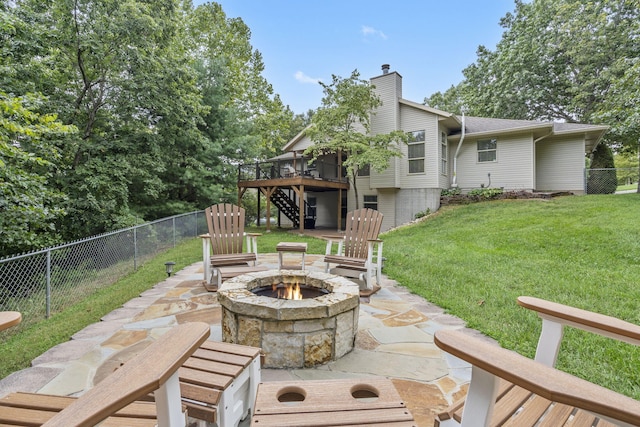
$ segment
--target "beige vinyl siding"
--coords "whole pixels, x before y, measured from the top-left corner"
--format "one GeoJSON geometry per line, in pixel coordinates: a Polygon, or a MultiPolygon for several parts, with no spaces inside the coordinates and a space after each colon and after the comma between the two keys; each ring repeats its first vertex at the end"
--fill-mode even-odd
{"type": "Polygon", "coordinates": [[[451,132],[447,128],[440,126],[438,130],[438,187],[442,189],[448,189],[450,186],[452,178],[452,165],[453,153],[455,153],[455,148],[452,154],[451,147],[452,143],[447,140],[446,166],[446,170],[443,172],[440,167],[441,158],[440,153],[440,135],[443,131],[446,136],[451,132]]]}
{"type": "Polygon", "coordinates": [[[387,133],[397,129],[399,124],[399,105],[398,100],[402,95],[402,79],[400,75],[394,72],[371,79],[372,84],[375,86],[375,91],[382,101],[382,105],[377,108],[371,121],[371,134],[387,133]]]}
{"type": "MultiPolygon", "coordinates": [[[[371,79],[371,83],[375,86],[375,91],[380,97],[382,104],[376,111],[371,121],[371,131],[372,135],[386,133],[399,129],[399,116],[400,112],[398,100],[402,95],[402,78],[397,72],[391,72],[371,79]]],[[[394,188],[398,186],[398,169],[399,163],[397,157],[390,161],[389,167],[381,173],[371,170],[371,186],[375,188],[394,188]]]]}
{"type": "Polygon", "coordinates": [[[313,144],[309,137],[305,135],[291,147],[290,147],[288,151],[302,151],[309,147],[313,144]]]}
{"type": "Polygon", "coordinates": [[[424,173],[409,173],[408,147],[405,143],[400,146],[402,154],[398,165],[399,185],[400,188],[431,188],[438,187],[438,168],[439,160],[438,151],[439,147],[438,138],[438,117],[434,114],[416,109],[405,105],[401,105],[401,129],[406,132],[425,130],[425,158],[424,173]]]}
{"type": "Polygon", "coordinates": [[[570,191],[578,193],[583,193],[584,189],[584,169],[585,165],[584,146],[584,140],[581,138],[551,138],[539,141],[536,145],[536,180],[535,191],[570,191]]]}
{"type": "Polygon", "coordinates": [[[478,162],[477,139],[473,138],[466,139],[460,151],[457,162],[457,179],[459,187],[464,190],[479,188],[483,185],[495,188],[502,187],[506,190],[533,190],[533,140],[530,134],[497,137],[496,162],[478,162]]]}

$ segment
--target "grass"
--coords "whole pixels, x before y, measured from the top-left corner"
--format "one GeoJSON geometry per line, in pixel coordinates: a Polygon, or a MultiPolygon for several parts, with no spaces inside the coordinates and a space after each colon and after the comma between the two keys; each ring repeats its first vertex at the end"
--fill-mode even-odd
{"type": "Polygon", "coordinates": [[[635,190],[638,188],[638,184],[637,183],[633,184],[621,185],[616,188],[616,191],[620,191],[635,190]]]}
{"type": "MultiPolygon", "coordinates": [[[[410,290],[467,322],[469,326],[497,339],[503,346],[533,357],[541,322],[535,314],[516,305],[516,298],[521,295],[530,295],[618,317],[640,325],[640,242],[638,238],[638,213],[640,194],[631,194],[557,198],[550,200],[506,200],[443,208],[420,222],[384,233],[385,274],[410,290]]],[[[57,343],[65,341],[74,333],[164,279],[164,261],[176,261],[176,271],[199,260],[201,256],[200,239],[194,239],[147,263],[135,273],[78,305],[10,338],[0,346],[0,377],[29,365],[30,361],[57,343]]],[[[570,329],[565,335],[558,365],[560,369],[640,400],[640,348],[570,329]]],[[[258,246],[260,253],[275,252],[275,245],[282,241],[306,241],[309,245],[308,253],[324,253],[325,241],[276,229],[267,234],[263,228],[250,227],[247,231],[262,231],[258,246]]]]}
{"type": "Polygon", "coordinates": [[[128,275],[113,285],[99,290],[81,302],[62,312],[53,314],[49,319],[39,321],[21,329],[16,333],[11,335],[5,334],[0,347],[0,379],[11,373],[30,366],[31,360],[58,344],[69,340],[71,336],[88,325],[100,321],[101,317],[127,302],[166,278],[164,262],[171,260],[177,263],[174,272],[201,259],[201,246],[200,239],[192,239],[143,264],[136,272],[128,275]]]}
{"type": "MultiPolygon", "coordinates": [[[[415,293],[466,321],[471,328],[477,329],[496,339],[504,346],[530,357],[534,355],[541,322],[535,314],[516,305],[516,298],[521,295],[530,295],[618,317],[640,325],[640,242],[638,238],[638,213],[640,194],[615,195],[559,198],[551,200],[508,200],[481,203],[458,207],[445,207],[422,222],[384,234],[386,263],[385,273],[415,293]]],[[[558,368],[638,399],[640,395],[640,348],[570,329],[563,342],[558,368]]]]}

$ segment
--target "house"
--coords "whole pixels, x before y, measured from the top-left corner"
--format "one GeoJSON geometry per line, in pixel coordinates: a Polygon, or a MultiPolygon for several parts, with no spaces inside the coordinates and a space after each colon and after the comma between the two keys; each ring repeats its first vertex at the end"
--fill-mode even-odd
{"type": "MultiPolygon", "coordinates": [[[[402,98],[402,77],[397,71],[389,72],[389,65],[383,65],[382,74],[369,79],[383,102],[371,119],[371,133],[385,133],[395,130],[404,130],[409,136],[410,144],[399,146],[403,156],[392,159],[387,169],[381,173],[373,171],[362,171],[357,179],[359,206],[377,209],[384,214],[383,231],[413,220],[416,214],[428,210],[433,212],[439,208],[441,190],[458,188],[463,192],[480,188],[501,188],[506,191],[559,192],[584,193],[585,156],[594,150],[608,128],[607,126],[458,116],[402,98]]],[[[355,208],[354,192],[350,187],[341,168],[342,159],[334,154],[320,159],[311,165],[302,153],[313,143],[303,131],[284,146],[285,154],[271,161],[288,162],[298,173],[296,183],[270,180],[270,185],[239,183],[240,190],[250,187],[258,188],[266,195],[275,188],[292,190],[293,210],[298,209],[299,215],[310,226],[312,217],[316,227],[337,228],[347,211],[355,208]],[[328,187],[320,184],[325,182],[340,183],[340,186],[328,187]],[[301,199],[305,201],[304,206],[296,202],[301,199]]],[[[292,225],[303,228],[303,220],[294,221],[292,225]]]]}

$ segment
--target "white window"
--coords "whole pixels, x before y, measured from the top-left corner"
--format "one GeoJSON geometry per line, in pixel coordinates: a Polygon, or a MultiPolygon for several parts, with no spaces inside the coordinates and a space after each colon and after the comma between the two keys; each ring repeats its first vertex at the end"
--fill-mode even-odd
{"type": "Polygon", "coordinates": [[[418,131],[408,132],[408,159],[409,173],[425,173],[425,131],[423,130],[418,131]]]}
{"type": "Polygon", "coordinates": [[[491,139],[479,140],[477,142],[478,162],[495,162],[497,159],[497,140],[494,138],[491,139]]]}
{"type": "Polygon", "coordinates": [[[378,202],[377,195],[364,195],[364,208],[367,208],[377,210],[378,208],[378,202]]]}
{"type": "Polygon", "coordinates": [[[447,176],[447,149],[448,147],[447,136],[445,132],[441,132],[440,145],[440,173],[447,176]]]}

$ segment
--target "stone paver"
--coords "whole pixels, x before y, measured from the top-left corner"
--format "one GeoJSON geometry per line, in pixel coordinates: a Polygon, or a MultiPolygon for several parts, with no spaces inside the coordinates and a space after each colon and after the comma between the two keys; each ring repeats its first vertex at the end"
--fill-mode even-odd
{"type": "MultiPolygon", "coordinates": [[[[420,426],[433,426],[433,414],[445,409],[447,405],[465,394],[471,371],[468,364],[439,350],[433,343],[433,332],[443,328],[464,329],[464,321],[447,314],[440,308],[417,296],[383,276],[382,289],[371,297],[360,299],[358,330],[354,349],[340,359],[309,369],[262,369],[262,381],[306,380],[382,376],[391,378],[420,426]]],[[[15,373],[0,381],[0,398],[11,391],[26,391],[65,395],[79,395],[95,384],[174,325],[191,321],[205,321],[211,325],[211,339],[220,341],[222,337],[221,308],[217,300],[217,294],[206,291],[201,283],[203,275],[201,263],[196,263],[178,272],[102,318],[101,322],[89,326],[75,334],[69,342],[56,346],[34,360],[32,367],[15,373]]],[[[308,270],[325,271],[321,255],[307,254],[305,263],[308,270]]],[[[260,254],[258,263],[277,270],[278,260],[277,254],[260,254]]]]}

